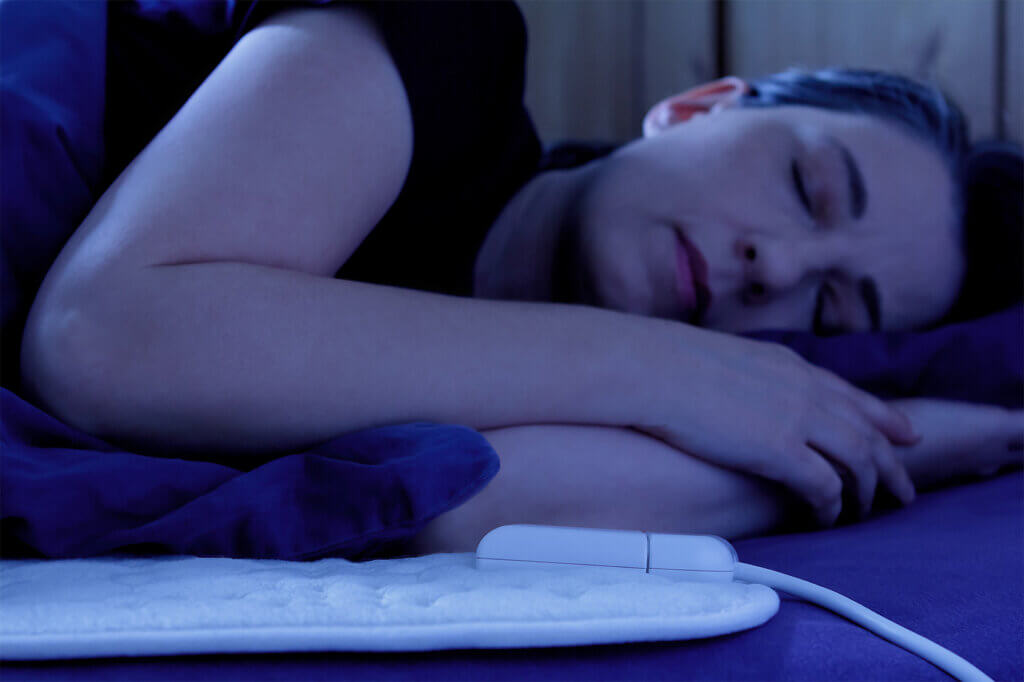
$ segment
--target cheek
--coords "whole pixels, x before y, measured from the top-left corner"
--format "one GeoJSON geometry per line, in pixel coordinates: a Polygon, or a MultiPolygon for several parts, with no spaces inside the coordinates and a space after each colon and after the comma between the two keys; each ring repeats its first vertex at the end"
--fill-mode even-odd
{"type": "Polygon", "coordinates": [[[614,257],[630,245],[629,232],[621,228],[624,222],[621,208],[614,208],[606,199],[595,194],[581,203],[573,219],[572,261],[566,265],[574,271],[573,276],[584,289],[579,294],[584,304],[621,310],[625,304],[622,293],[628,289],[626,276],[619,266],[621,259],[614,257]]]}
{"type": "Polygon", "coordinates": [[[913,328],[928,324],[944,314],[952,304],[959,290],[964,268],[963,258],[953,232],[938,234],[932,225],[909,231],[910,236],[898,245],[891,243],[885,248],[877,251],[876,266],[883,295],[888,294],[888,305],[883,302],[884,317],[891,328],[913,328]]]}
{"type": "Polygon", "coordinates": [[[584,275],[599,306],[636,314],[655,315],[655,299],[663,298],[661,290],[669,286],[661,278],[661,266],[667,229],[658,230],[656,226],[626,214],[619,215],[590,224],[585,240],[580,246],[584,275]]]}
{"type": "Polygon", "coordinates": [[[582,251],[592,257],[613,258],[618,252],[635,250],[638,242],[644,240],[653,227],[659,224],[667,224],[665,218],[664,197],[669,193],[651,181],[634,165],[621,164],[609,168],[590,184],[577,203],[576,218],[579,230],[582,251]]]}

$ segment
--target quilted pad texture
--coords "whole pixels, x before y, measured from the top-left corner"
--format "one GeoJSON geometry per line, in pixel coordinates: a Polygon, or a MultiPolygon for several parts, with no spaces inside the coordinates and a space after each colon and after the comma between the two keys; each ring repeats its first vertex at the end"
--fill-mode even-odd
{"type": "Polygon", "coordinates": [[[331,558],[312,562],[190,557],[112,557],[66,560],[4,560],[0,564],[0,658],[28,660],[114,656],[303,651],[405,651],[468,648],[518,648],[700,638],[736,632],[763,624],[777,612],[780,600],[773,590],[760,584],[679,582],[660,575],[622,576],[590,567],[557,568],[529,567],[477,570],[473,552],[357,562],[331,558]]]}

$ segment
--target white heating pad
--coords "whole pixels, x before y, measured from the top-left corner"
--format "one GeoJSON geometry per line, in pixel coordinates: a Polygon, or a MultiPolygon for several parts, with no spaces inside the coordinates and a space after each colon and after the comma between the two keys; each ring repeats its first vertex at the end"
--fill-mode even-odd
{"type": "Polygon", "coordinates": [[[507,648],[579,645],[702,638],[736,632],[763,624],[777,612],[780,600],[772,589],[758,584],[677,582],[658,575],[623,576],[588,567],[561,569],[519,567],[484,571],[476,569],[473,552],[359,562],[331,558],[311,562],[185,557],[114,557],[68,560],[0,560],[0,658],[33,660],[88,657],[296,651],[410,651],[467,648],[507,648]]]}

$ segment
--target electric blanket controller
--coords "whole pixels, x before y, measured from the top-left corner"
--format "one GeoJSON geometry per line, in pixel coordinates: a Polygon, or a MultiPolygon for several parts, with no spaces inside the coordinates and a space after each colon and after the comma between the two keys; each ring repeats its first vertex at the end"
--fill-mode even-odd
{"type": "Polygon", "coordinates": [[[576,567],[592,567],[634,575],[656,574],[673,577],[680,581],[756,583],[784,591],[830,610],[921,657],[958,679],[967,682],[992,682],[991,678],[960,656],[872,611],[843,595],[801,579],[764,568],[739,562],[737,553],[730,543],[721,537],[709,535],[662,534],[619,530],[515,524],[494,528],[479,542],[476,554],[477,569],[511,568],[519,566],[559,568],[576,567]]]}
{"type": "Polygon", "coordinates": [[[665,575],[683,580],[705,582],[732,582],[738,558],[734,548],[724,538],[708,535],[661,534],[633,531],[517,524],[502,526],[490,531],[479,543],[476,555],[476,568],[491,568],[521,566],[560,566],[599,567],[624,573],[665,575]]]}

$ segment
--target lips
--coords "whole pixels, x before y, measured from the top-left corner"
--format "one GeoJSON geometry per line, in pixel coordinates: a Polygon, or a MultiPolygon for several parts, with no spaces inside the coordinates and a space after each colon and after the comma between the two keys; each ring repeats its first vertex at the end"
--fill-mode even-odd
{"type": "Polygon", "coordinates": [[[682,250],[686,257],[686,263],[680,263],[680,275],[683,275],[684,265],[687,273],[691,278],[691,282],[680,282],[680,294],[684,301],[684,305],[695,308],[688,321],[695,324],[699,324],[703,321],[711,301],[711,295],[708,283],[708,267],[706,261],[694,244],[687,239],[683,232],[680,228],[677,233],[682,250]],[[692,295],[688,295],[692,291],[692,295]]]}

